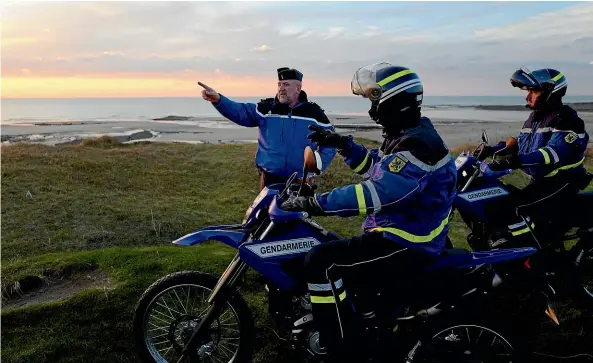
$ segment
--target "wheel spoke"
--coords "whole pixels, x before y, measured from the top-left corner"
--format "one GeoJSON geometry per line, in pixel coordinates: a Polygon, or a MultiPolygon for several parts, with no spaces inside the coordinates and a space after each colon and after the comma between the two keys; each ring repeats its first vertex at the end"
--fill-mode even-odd
{"type": "MultiPolygon", "coordinates": [[[[185,284],[170,287],[160,292],[146,309],[147,313],[145,319],[146,329],[144,333],[146,344],[155,361],[167,362],[187,362],[181,354],[178,348],[183,346],[193,331],[195,324],[199,324],[211,306],[204,301],[205,296],[210,294],[210,290],[199,285],[185,284]]],[[[204,345],[196,347],[197,351],[192,354],[199,353],[200,359],[218,363],[232,361],[239,348],[241,328],[239,317],[230,302],[208,329],[208,335],[215,340],[199,343],[204,345]]]]}

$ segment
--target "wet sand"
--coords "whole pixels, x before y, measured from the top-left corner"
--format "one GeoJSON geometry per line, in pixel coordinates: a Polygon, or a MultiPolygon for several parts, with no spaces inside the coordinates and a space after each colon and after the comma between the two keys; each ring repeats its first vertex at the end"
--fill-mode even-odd
{"type": "MultiPolygon", "coordinates": [[[[238,126],[222,117],[206,117],[202,118],[170,116],[150,121],[121,121],[47,122],[2,124],[1,139],[3,144],[25,141],[53,145],[78,143],[84,138],[92,138],[104,135],[113,136],[121,142],[129,143],[139,141],[200,143],[255,143],[258,136],[258,129],[238,126]]],[[[497,114],[495,110],[489,120],[473,120],[475,109],[454,108],[450,110],[427,110],[422,113],[431,118],[436,128],[451,149],[468,144],[479,143],[482,130],[486,130],[492,143],[517,135],[529,112],[525,110],[502,111],[497,114]]],[[[381,129],[367,116],[327,115],[339,133],[381,141],[381,129]]],[[[579,112],[580,117],[585,120],[587,131],[593,134],[593,112],[579,112]]],[[[489,115],[490,111],[480,110],[480,116],[489,115]]]]}

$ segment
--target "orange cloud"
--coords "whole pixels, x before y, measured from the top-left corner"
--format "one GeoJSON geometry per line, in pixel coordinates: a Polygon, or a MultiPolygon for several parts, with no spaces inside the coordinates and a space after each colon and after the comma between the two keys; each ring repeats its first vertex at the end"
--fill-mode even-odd
{"type": "MultiPolygon", "coordinates": [[[[199,97],[201,89],[197,84],[198,79],[229,97],[246,96],[258,97],[263,96],[270,97],[276,94],[277,81],[276,77],[255,77],[251,76],[239,77],[227,75],[223,73],[213,76],[201,77],[194,75],[181,77],[136,75],[97,75],[85,77],[35,77],[35,75],[2,77],[2,98],[73,98],[96,97],[199,97]]],[[[303,89],[311,96],[350,95],[349,82],[333,80],[309,80],[303,83],[303,89]]]]}

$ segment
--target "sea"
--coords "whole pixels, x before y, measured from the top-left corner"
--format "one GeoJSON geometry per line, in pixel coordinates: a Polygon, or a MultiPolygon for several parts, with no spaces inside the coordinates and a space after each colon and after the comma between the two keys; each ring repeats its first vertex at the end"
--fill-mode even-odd
{"type": "MultiPolygon", "coordinates": [[[[221,117],[212,105],[199,97],[191,98],[87,98],[23,99],[2,99],[0,113],[2,124],[7,125],[15,123],[74,121],[148,121],[169,116],[184,118],[194,118],[221,117]]],[[[423,111],[433,115],[436,111],[454,118],[470,118],[485,119],[467,112],[472,106],[485,105],[524,105],[525,101],[523,97],[511,96],[424,96],[423,111]]],[[[355,96],[345,97],[311,97],[310,100],[320,105],[328,115],[357,116],[368,116],[369,101],[355,96]]],[[[565,102],[593,102],[593,96],[565,96],[565,102]]],[[[485,111],[491,113],[489,118],[516,119],[512,113],[517,111],[501,111],[499,116],[493,116],[492,111],[485,111]]],[[[240,102],[258,102],[262,97],[238,97],[230,99],[240,102]]]]}

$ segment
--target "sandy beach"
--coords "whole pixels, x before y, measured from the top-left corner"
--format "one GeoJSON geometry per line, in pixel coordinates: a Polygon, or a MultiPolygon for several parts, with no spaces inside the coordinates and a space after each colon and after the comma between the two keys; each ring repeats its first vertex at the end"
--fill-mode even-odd
{"type": "MultiPolygon", "coordinates": [[[[97,137],[104,135],[112,136],[124,143],[142,141],[200,143],[252,143],[257,141],[258,132],[257,128],[248,128],[237,125],[222,117],[192,117],[169,116],[146,121],[93,121],[23,122],[9,123],[3,122],[1,130],[1,139],[3,145],[18,142],[31,142],[52,145],[80,143],[82,139],[97,137]]],[[[474,107],[430,108],[423,110],[423,114],[431,119],[447,144],[451,148],[479,142],[482,130],[486,130],[492,143],[516,135],[530,112],[522,107],[508,106],[480,106],[474,107]]],[[[328,115],[338,132],[381,141],[381,130],[368,116],[356,115],[328,115]]],[[[588,132],[593,133],[593,107],[589,104],[579,106],[579,115],[585,121],[588,132]]]]}

